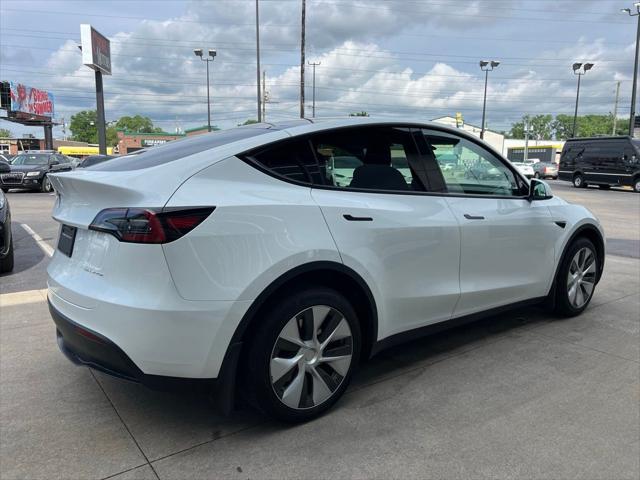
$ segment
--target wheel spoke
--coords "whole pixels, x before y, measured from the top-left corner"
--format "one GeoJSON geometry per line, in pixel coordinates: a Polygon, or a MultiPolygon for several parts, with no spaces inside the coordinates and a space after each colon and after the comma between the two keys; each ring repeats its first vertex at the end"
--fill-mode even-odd
{"type": "Polygon", "coordinates": [[[306,346],[300,337],[300,331],[296,322],[295,319],[289,321],[280,334],[279,337],[289,342],[301,347],[306,346]]]}
{"type": "Polygon", "coordinates": [[[569,288],[568,293],[568,297],[570,302],[575,306],[576,300],[577,282],[574,282],[572,286],[569,288]]]}
{"type": "Polygon", "coordinates": [[[271,375],[272,383],[274,383],[281,379],[284,375],[291,371],[298,363],[302,359],[302,354],[298,354],[292,358],[284,358],[276,357],[271,359],[270,366],[271,375]]]}
{"type": "Polygon", "coordinates": [[[584,297],[581,285],[577,284],[575,290],[575,299],[574,306],[579,307],[581,307],[584,303],[584,297]]]}
{"type": "Polygon", "coordinates": [[[584,272],[585,275],[590,273],[594,273],[595,275],[596,269],[596,265],[595,260],[593,257],[589,257],[591,258],[591,261],[585,269],[584,272]]]}
{"type": "Polygon", "coordinates": [[[352,355],[339,355],[341,356],[329,357],[324,357],[319,360],[319,362],[328,364],[332,368],[343,377],[347,374],[351,363],[352,355]]]}
{"type": "Polygon", "coordinates": [[[330,307],[324,306],[312,306],[313,320],[313,328],[312,339],[317,345],[318,341],[318,331],[322,325],[324,321],[332,310],[330,307]]]}
{"type": "Polygon", "coordinates": [[[314,368],[310,369],[312,375],[313,383],[313,401],[315,405],[317,405],[323,402],[331,396],[332,392],[331,390],[317,370],[314,368]]]}
{"type": "MultiPolygon", "coordinates": [[[[330,331],[320,346],[321,353],[329,344],[329,343],[340,339],[350,337],[351,333],[347,321],[342,317],[340,317],[339,321],[334,323],[332,332],[330,331]]],[[[323,331],[323,338],[325,335],[323,331]]]]}
{"type": "Polygon", "coordinates": [[[594,283],[590,282],[585,279],[583,279],[582,284],[583,285],[581,285],[584,290],[585,296],[588,300],[594,288],[594,283]]]}
{"type": "Polygon", "coordinates": [[[296,376],[291,383],[285,390],[282,396],[282,401],[288,406],[293,408],[297,408],[299,407],[303,389],[305,376],[305,370],[302,368],[300,368],[296,376]]]}

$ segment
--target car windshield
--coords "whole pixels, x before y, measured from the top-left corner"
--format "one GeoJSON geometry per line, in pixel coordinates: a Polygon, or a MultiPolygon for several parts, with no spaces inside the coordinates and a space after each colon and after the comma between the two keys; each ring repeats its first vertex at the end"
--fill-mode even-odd
{"type": "Polygon", "coordinates": [[[10,162],[14,165],[43,165],[47,164],[49,155],[45,154],[22,154],[17,156],[10,162]]]}

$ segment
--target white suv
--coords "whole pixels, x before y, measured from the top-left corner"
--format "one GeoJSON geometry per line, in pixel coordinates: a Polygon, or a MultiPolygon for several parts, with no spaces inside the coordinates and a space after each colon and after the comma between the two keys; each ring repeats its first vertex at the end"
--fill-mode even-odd
{"type": "Polygon", "coordinates": [[[189,381],[216,387],[228,409],[237,390],[266,413],[289,422],[310,419],[331,407],[346,390],[357,363],[398,342],[516,305],[545,302],[564,315],[577,315],[587,307],[604,266],[604,235],[598,220],[586,209],[552,196],[544,181],[528,181],[505,159],[473,136],[437,124],[352,119],[318,122],[298,120],[285,124],[258,124],[181,140],[75,172],[50,177],[58,195],[52,216],[61,224],[58,248],[48,268],[49,301],[61,349],[75,362],[153,386],[189,381]],[[340,158],[340,181],[334,167],[340,158]]]}

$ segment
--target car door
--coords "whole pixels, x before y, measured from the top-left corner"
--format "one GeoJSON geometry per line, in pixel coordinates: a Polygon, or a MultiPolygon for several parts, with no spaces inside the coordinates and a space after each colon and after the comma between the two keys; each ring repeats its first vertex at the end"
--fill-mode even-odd
{"type": "Polygon", "coordinates": [[[461,316],[546,295],[554,269],[554,244],[562,229],[554,223],[545,201],[531,202],[527,199],[528,183],[499,157],[474,140],[454,134],[425,129],[422,133],[429,152],[433,152],[432,160],[438,168],[429,169],[431,176],[440,176],[446,187],[446,200],[460,226],[461,234],[460,277],[461,295],[453,316],[461,316]],[[448,158],[452,156],[458,160],[452,169],[449,159],[446,163],[439,158],[448,158]]]}
{"type": "Polygon", "coordinates": [[[336,181],[335,176],[327,175],[327,184],[316,186],[312,191],[312,196],[320,207],[345,265],[359,273],[370,286],[377,303],[378,317],[378,340],[394,334],[451,318],[453,310],[459,298],[459,269],[460,229],[444,197],[425,194],[426,173],[410,130],[406,128],[369,126],[335,130],[311,136],[311,142],[322,171],[324,165],[336,165],[335,158],[340,157],[341,173],[340,180],[336,181]]]}

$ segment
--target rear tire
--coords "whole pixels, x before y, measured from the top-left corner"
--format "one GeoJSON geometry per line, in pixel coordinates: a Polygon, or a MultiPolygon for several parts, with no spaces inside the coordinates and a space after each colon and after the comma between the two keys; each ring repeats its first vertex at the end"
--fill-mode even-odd
{"type": "Polygon", "coordinates": [[[573,178],[573,184],[575,188],[585,188],[587,187],[587,183],[586,183],[582,174],[576,174],[573,178]]]}
{"type": "Polygon", "coordinates": [[[534,177],[534,178],[538,179],[540,178],[540,174],[537,172],[535,172],[534,177]]]}
{"type": "Polygon", "coordinates": [[[295,423],[307,421],[319,416],[332,407],[345,392],[360,355],[361,345],[361,332],[356,314],[350,303],[338,292],[322,287],[313,287],[283,298],[272,306],[260,320],[260,325],[252,333],[245,360],[246,382],[244,389],[250,402],[269,415],[281,421],[295,423]]]}
{"type": "Polygon", "coordinates": [[[5,273],[13,271],[14,265],[14,258],[13,241],[12,236],[10,236],[9,245],[9,249],[6,256],[0,260],[0,273],[5,273]]]}
{"type": "Polygon", "coordinates": [[[578,315],[584,311],[592,299],[599,273],[600,263],[597,251],[592,242],[584,237],[579,237],[568,248],[560,266],[555,282],[555,312],[563,316],[570,317],[578,315]]]}
{"type": "Polygon", "coordinates": [[[633,181],[633,188],[636,193],[640,193],[640,177],[636,177],[633,181]]]}

